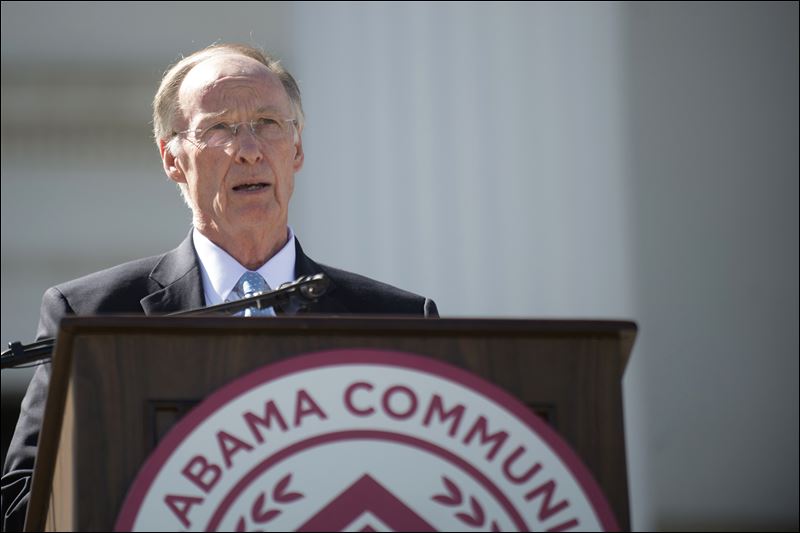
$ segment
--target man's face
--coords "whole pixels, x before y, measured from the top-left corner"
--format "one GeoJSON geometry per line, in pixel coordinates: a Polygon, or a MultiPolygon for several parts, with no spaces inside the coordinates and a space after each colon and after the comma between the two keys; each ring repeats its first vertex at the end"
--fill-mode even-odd
{"type": "MultiPolygon", "coordinates": [[[[218,243],[247,236],[286,235],[288,208],[294,185],[294,175],[303,165],[303,154],[300,133],[294,125],[286,124],[288,134],[282,139],[263,142],[246,125],[241,127],[230,146],[198,146],[191,134],[181,135],[175,140],[176,146],[169,150],[161,143],[162,158],[168,175],[176,182],[185,184],[193,206],[195,226],[207,236],[218,243]]],[[[179,92],[180,113],[174,126],[177,131],[206,129],[221,122],[231,124],[253,121],[265,116],[289,119],[294,118],[290,101],[279,79],[262,64],[245,56],[229,55],[207,60],[194,67],[185,78],[179,92]]]]}

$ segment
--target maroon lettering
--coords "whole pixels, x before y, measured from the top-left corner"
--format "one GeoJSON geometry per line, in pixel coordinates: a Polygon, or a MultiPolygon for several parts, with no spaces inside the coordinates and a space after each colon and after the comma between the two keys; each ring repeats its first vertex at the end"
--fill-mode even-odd
{"type": "Polygon", "coordinates": [[[464,404],[458,404],[450,410],[446,411],[445,410],[442,398],[438,394],[434,394],[423,421],[423,426],[429,426],[435,412],[438,414],[440,423],[445,423],[449,418],[454,417],[448,433],[451,437],[455,435],[461,422],[465,409],[464,404]]]}
{"type": "Polygon", "coordinates": [[[528,481],[537,473],[541,470],[542,466],[538,461],[521,476],[518,476],[512,473],[512,463],[514,463],[517,458],[523,454],[526,448],[523,446],[519,446],[506,460],[503,465],[503,472],[508,479],[514,483],[521,484],[528,481]]]}
{"type": "Polygon", "coordinates": [[[200,455],[196,455],[188,462],[181,472],[186,478],[206,493],[210,492],[221,476],[221,469],[218,465],[209,463],[206,458],[200,455]]]}
{"type": "Polygon", "coordinates": [[[369,391],[373,390],[374,386],[367,382],[356,382],[346,388],[344,401],[346,408],[353,414],[357,416],[367,416],[373,414],[376,410],[372,407],[363,408],[359,409],[354,405],[352,395],[358,389],[365,389],[369,391]]]}
{"type": "Polygon", "coordinates": [[[551,504],[556,487],[555,480],[551,480],[531,491],[524,496],[527,501],[531,501],[541,495],[544,497],[538,513],[539,520],[544,521],[561,511],[569,505],[568,500],[563,500],[554,506],[551,504]]]}
{"type": "Polygon", "coordinates": [[[327,415],[323,411],[306,391],[301,389],[297,393],[295,414],[294,427],[300,427],[302,420],[305,416],[315,415],[322,419],[326,419],[327,415]]]}
{"type": "Polygon", "coordinates": [[[470,430],[463,440],[464,444],[469,445],[474,436],[480,433],[480,444],[484,445],[494,441],[493,445],[486,458],[491,461],[496,455],[508,437],[508,433],[504,431],[499,431],[490,435],[488,434],[487,421],[484,416],[480,416],[470,430]]]}
{"type": "Polygon", "coordinates": [[[273,419],[284,432],[289,428],[273,400],[271,400],[265,404],[263,418],[251,412],[245,412],[243,416],[244,420],[254,437],[257,443],[264,443],[264,438],[259,429],[259,425],[267,430],[271,429],[273,419]]]}
{"type": "Polygon", "coordinates": [[[173,495],[169,494],[165,496],[164,500],[166,504],[186,528],[190,527],[191,523],[188,517],[188,514],[192,506],[203,502],[203,498],[180,495],[173,495]]]}
{"type": "Polygon", "coordinates": [[[230,468],[232,464],[232,456],[242,450],[252,451],[253,447],[247,443],[235,437],[224,431],[219,431],[216,435],[219,447],[224,459],[226,468],[230,468]]]}
{"type": "Polygon", "coordinates": [[[416,396],[412,390],[405,386],[397,385],[386,390],[382,398],[382,406],[384,410],[390,417],[401,420],[406,419],[414,415],[416,411],[418,403],[416,396]],[[408,407],[405,412],[396,411],[392,406],[390,397],[395,396],[400,393],[408,397],[408,407]]]}

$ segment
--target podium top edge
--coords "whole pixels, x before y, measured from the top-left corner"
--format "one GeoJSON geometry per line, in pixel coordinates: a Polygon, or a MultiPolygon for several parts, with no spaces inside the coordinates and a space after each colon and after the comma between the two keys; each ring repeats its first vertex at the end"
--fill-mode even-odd
{"type": "Polygon", "coordinates": [[[239,331],[243,333],[258,331],[304,330],[336,331],[357,329],[364,330],[416,331],[461,334],[485,334],[493,332],[508,334],[551,334],[636,335],[638,328],[636,322],[628,320],[470,318],[429,318],[404,316],[352,315],[343,316],[313,315],[270,317],[181,317],[127,315],[104,315],[100,316],[67,316],[62,320],[60,330],[74,334],[85,332],[113,329],[134,330],[151,329],[154,333],[166,330],[194,330],[217,333],[221,330],[239,331]]]}

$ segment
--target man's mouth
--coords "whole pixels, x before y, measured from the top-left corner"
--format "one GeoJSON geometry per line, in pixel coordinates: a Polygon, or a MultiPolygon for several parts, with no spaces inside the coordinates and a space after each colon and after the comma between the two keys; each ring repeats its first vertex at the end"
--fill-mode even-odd
{"type": "Polygon", "coordinates": [[[256,183],[246,183],[238,185],[232,188],[235,191],[255,191],[263,189],[269,186],[269,183],[258,182],[256,183]]]}

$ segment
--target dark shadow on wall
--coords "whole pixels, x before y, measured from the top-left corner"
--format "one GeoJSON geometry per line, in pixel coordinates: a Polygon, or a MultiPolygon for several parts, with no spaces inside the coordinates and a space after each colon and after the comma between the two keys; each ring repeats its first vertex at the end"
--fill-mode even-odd
{"type": "Polygon", "coordinates": [[[632,507],[637,507],[637,489],[651,515],[634,529],[732,531],[798,529],[798,3],[628,3],[625,40],[631,188],[636,306],[642,336],[637,340],[638,378],[643,384],[635,409],[640,428],[626,428],[640,454],[639,465],[630,464],[632,507]]]}

